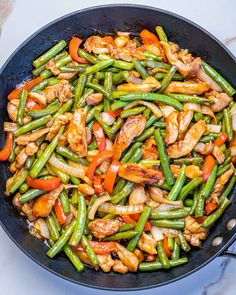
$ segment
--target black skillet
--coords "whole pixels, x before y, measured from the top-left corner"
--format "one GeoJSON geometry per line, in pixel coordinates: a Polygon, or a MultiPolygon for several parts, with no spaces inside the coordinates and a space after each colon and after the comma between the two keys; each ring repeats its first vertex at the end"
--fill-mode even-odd
{"type": "MultiPolygon", "coordinates": [[[[30,76],[32,68],[31,61],[44,52],[61,39],[68,41],[72,36],[76,35],[84,39],[95,33],[114,33],[118,31],[130,31],[137,34],[143,27],[153,31],[156,25],[163,26],[170,40],[177,43],[183,48],[188,48],[190,52],[201,57],[218,70],[229,81],[236,87],[236,72],[235,57],[213,36],[199,26],[184,18],[169,12],[150,7],[135,5],[107,5],[82,10],[70,14],[56,20],[39,30],[22,44],[11,56],[0,71],[0,123],[1,129],[7,117],[6,105],[7,101],[7,95],[16,85],[30,76]]],[[[47,246],[40,241],[35,239],[29,234],[26,222],[13,207],[10,200],[6,201],[4,195],[6,178],[9,174],[7,164],[1,162],[0,177],[0,217],[1,225],[12,240],[26,255],[46,269],[63,278],[88,287],[113,290],[139,290],[168,284],[186,276],[202,267],[218,256],[223,254],[234,255],[226,250],[236,237],[236,227],[228,229],[227,225],[230,220],[233,225],[236,217],[236,207],[235,189],[231,196],[232,203],[220,220],[212,229],[202,249],[190,251],[188,264],[165,271],[159,271],[148,273],[130,273],[123,275],[112,272],[108,274],[88,268],[82,273],[77,273],[66,257],[59,255],[52,260],[46,256],[47,246]],[[217,241],[222,241],[216,247],[211,244],[216,237],[220,237],[217,241]]],[[[3,146],[4,138],[3,132],[0,133],[1,146],[3,146]]]]}

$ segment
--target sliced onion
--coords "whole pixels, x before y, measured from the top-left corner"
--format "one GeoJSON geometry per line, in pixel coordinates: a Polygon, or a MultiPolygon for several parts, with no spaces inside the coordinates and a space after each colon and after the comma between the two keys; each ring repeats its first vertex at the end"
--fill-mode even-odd
{"type": "Polygon", "coordinates": [[[220,133],[221,131],[221,125],[209,124],[207,124],[207,129],[209,133],[220,133]]]}
{"type": "Polygon", "coordinates": [[[107,203],[103,203],[99,208],[99,211],[106,213],[116,214],[118,215],[122,215],[131,214],[140,213],[143,211],[143,207],[145,207],[141,204],[129,205],[124,206],[120,205],[115,205],[105,202],[107,203]]]}
{"type": "Polygon", "coordinates": [[[232,121],[232,127],[233,131],[236,131],[236,103],[232,108],[230,112],[231,113],[232,121]]]}
{"type": "Polygon", "coordinates": [[[171,204],[165,203],[160,204],[157,208],[158,211],[167,211],[174,210],[178,209],[183,208],[183,204],[179,203],[183,201],[172,201],[177,203],[173,204],[175,203],[171,204]]]}
{"type": "Polygon", "coordinates": [[[111,151],[113,151],[113,143],[110,139],[106,138],[106,150],[111,151]]]}
{"type": "Polygon", "coordinates": [[[87,143],[88,145],[91,141],[92,139],[92,134],[89,128],[86,128],[86,137],[87,143]]]}
{"type": "Polygon", "coordinates": [[[48,162],[54,167],[56,168],[60,171],[69,175],[83,179],[85,177],[86,167],[82,165],[78,164],[77,163],[77,168],[75,168],[62,162],[56,157],[54,155],[52,156],[51,156],[48,162]]]}
{"type": "Polygon", "coordinates": [[[236,156],[236,146],[233,146],[230,148],[231,152],[231,156],[236,156]]]}
{"type": "Polygon", "coordinates": [[[34,223],[34,225],[35,229],[39,232],[41,236],[47,239],[51,238],[50,237],[50,233],[46,223],[44,219],[42,218],[38,218],[34,223]]]}
{"type": "Polygon", "coordinates": [[[154,115],[158,118],[162,117],[163,115],[161,111],[155,104],[148,102],[140,100],[138,100],[133,102],[132,102],[127,105],[124,109],[124,110],[132,108],[140,104],[146,106],[152,111],[154,115]]]}
{"type": "Polygon", "coordinates": [[[154,241],[159,241],[164,239],[164,236],[160,229],[156,226],[153,225],[150,231],[152,235],[152,237],[156,240],[154,241]]]}
{"type": "Polygon", "coordinates": [[[174,238],[178,236],[178,231],[174,229],[166,228],[158,227],[161,232],[169,238],[174,238]]]}
{"type": "Polygon", "coordinates": [[[192,103],[184,103],[184,111],[190,111],[188,110],[193,111],[200,113],[202,112],[202,109],[200,104],[192,103]]]}
{"type": "Polygon", "coordinates": [[[159,107],[165,118],[166,118],[174,111],[176,111],[174,110],[176,109],[171,106],[163,104],[161,104],[160,102],[159,107]]]}
{"type": "Polygon", "coordinates": [[[135,75],[130,75],[130,76],[127,80],[127,82],[135,84],[143,84],[143,80],[139,78],[134,76],[135,75]]]}
{"type": "Polygon", "coordinates": [[[102,112],[101,114],[101,118],[103,122],[110,126],[111,125],[114,123],[115,119],[113,116],[106,112],[102,112]]]}
{"type": "MultiPolygon", "coordinates": [[[[177,208],[182,208],[183,206],[183,202],[181,200],[175,201],[169,200],[163,197],[163,194],[162,196],[160,188],[150,187],[149,188],[149,193],[152,199],[155,201],[159,203],[170,205],[176,209],[177,208]]],[[[158,210],[160,207],[159,205],[158,210]]]]}
{"type": "Polygon", "coordinates": [[[14,132],[18,127],[19,126],[15,123],[11,122],[4,122],[4,132],[14,132]]]}
{"type": "MultiPolygon", "coordinates": [[[[107,201],[109,201],[111,198],[108,193],[104,193],[104,195],[100,197],[95,201],[90,210],[88,214],[88,218],[89,220],[93,220],[95,217],[96,211],[97,213],[98,207],[100,210],[101,205],[107,201]]],[[[108,202],[107,204],[109,204],[108,202]]]]}
{"type": "Polygon", "coordinates": [[[198,75],[196,75],[198,79],[209,84],[212,89],[218,92],[222,92],[223,91],[221,87],[209,76],[208,76],[202,68],[200,68],[200,69],[197,74],[198,75]]]}
{"type": "Polygon", "coordinates": [[[207,115],[211,117],[212,117],[213,121],[212,119],[212,124],[217,124],[217,120],[214,113],[211,109],[210,107],[203,105],[202,108],[202,114],[207,115]]]}

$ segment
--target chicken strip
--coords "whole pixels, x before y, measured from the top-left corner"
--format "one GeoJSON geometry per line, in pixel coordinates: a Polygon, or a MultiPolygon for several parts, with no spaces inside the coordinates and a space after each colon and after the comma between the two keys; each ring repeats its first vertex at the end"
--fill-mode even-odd
{"type": "Polygon", "coordinates": [[[219,148],[221,147],[215,146],[214,146],[212,154],[213,154],[213,155],[216,159],[218,163],[218,164],[222,164],[224,162],[225,158],[224,152],[219,148]]]}
{"type": "Polygon", "coordinates": [[[132,272],[136,272],[138,267],[139,261],[136,255],[133,253],[127,250],[125,247],[118,243],[116,243],[116,252],[119,258],[126,267],[128,267],[129,271],[132,272]]]}
{"type": "Polygon", "coordinates": [[[33,132],[29,134],[26,134],[18,136],[15,140],[15,142],[19,145],[27,145],[29,144],[27,143],[34,142],[42,136],[48,133],[50,129],[48,128],[44,128],[33,132]]]}
{"type": "Polygon", "coordinates": [[[214,144],[212,142],[204,143],[199,142],[194,148],[194,152],[195,151],[203,155],[208,155],[212,153],[214,146],[214,144]]]}
{"type": "Polygon", "coordinates": [[[46,96],[47,102],[51,102],[58,98],[61,103],[63,103],[67,101],[74,96],[70,90],[71,87],[66,80],[61,80],[61,82],[55,85],[51,86],[47,86],[44,91],[46,96]]]}
{"type": "Polygon", "coordinates": [[[157,245],[157,241],[155,240],[149,235],[143,232],[138,242],[138,246],[141,250],[146,252],[150,254],[157,254],[157,250],[156,249],[157,245]]]}
{"type": "Polygon", "coordinates": [[[106,254],[100,255],[97,254],[97,257],[99,261],[99,265],[101,269],[105,272],[110,272],[111,268],[115,265],[115,261],[112,258],[110,253],[106,254]]]}
{"type": "Polygon", "coordinates": [[[138,115],[136,116],[132,116],[128,118],[120,131],[116,137],[113,148],[114,154],[113,159],[115,160],[119,160],[123,151],[130,145],[134,138],[140,135],[143,131],[145,127],[146,122],[146,118],[142,115],[138,115]]]}
{"type": "Polygon", "coordinates": [[[182,82],[176,81],[171,81],[167,87],[165,91],[165,93],[177,93],[189,95],[200,95],[208,91],[209,91],[210,87],[207,83],[203,82],[199,82],[197,83],[191,80],[186,81],[182,82]]]}
{"type": "Polygon", "coordinates": [[[219,93],[215,91],[211,91],[207,93],[204,95],[215,103],[210,106],[210,107],[213,112],[219,112],[221,111],[228,106],[230,102],[234,99],[227,94],[223,92],[224,93],[219,93]]]}
{"type": "Polygon", "coordinates": [[[184,235],[187,241],[189,241],[191,245],[195,246],[196,247],[200,247],[201,245],[201,240],[203,240],[206,238],[208,230],[204,228],[202,228],[200,224],[194,218],[190,216],[186,216],[188,217],[185,217],[185,222],[184,235]]]}
{"type": "Polygon", "coordinates": [[[58,132],[61,127],[65,125],[69,124],[72,118],[72,114],[70,113],[66,113],[62,115],[61,114],[57,115],[46,137],[46,140],[51,141],[58,132]]]}
{"type": "Polygon", "coordinates": [[[121,165],[118,173],[120,177],[136,183],[147,184],[151,184],[158,181],[163,181],[164,179],[162,172],[156,169],[150,168],[146,166],[139,164],[125,163],[121,165]]]}
{"type": "Polygon", "coordinates": [[[102,239],[118,232],[120,226],[120,222],[118,220],[112,219],[95,219],[88,224],[88,227],[94,236],[99,239],[102,239]]]}
{"type": "Polygon", "coordinates": [[[117,88],[118,91],[133,92],[147,92],[154,91],[160,88],[161,87],[161,83],[156,79],[155,78],[150,76],[143,81],[142,84],[127,83],[118,85],[117,88]]]}
{"type": "Polygon", "coordinates": [[[168,144],[172,144],[177,140],[178,136],[178,129],[179,125],[178,122],[178,118],[179,112],[175,110],[176,111],[171,112],[171,114],[165,119],[166,125],[166,134],[165,143],[168,144]]]}
{"type": "Polygon", "coordinates": [[[192,120],[194,113],[192,110],[184,110],[179,113],[178,122],[179,120],[179,134],[178,136],[179,140],[182,139],[183,136],[185,132],[188,128],[192,120]]]}
{"type": "Polygon", "coordinates": [[[185,156],[191,152],[202,136],[206,130],[207,128],[206,124],[204,120],[200,120],[192,126],[188,131],[185,136],[183,140],[179,141],[167,148],[167,152],[170,158],[179,158],[185,156]]]}

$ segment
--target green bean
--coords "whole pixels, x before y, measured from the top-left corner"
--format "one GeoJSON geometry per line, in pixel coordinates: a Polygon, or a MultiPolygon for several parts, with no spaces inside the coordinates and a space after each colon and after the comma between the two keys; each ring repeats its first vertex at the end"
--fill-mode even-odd
{"type": "Polygon", "coordinates": [[[127,162],[128,163],[135,163],[139,162],[141,158],[143,153],[141,149],[139,148],[138,148],[127,162]]]}
{"type": "Polygon", "coordinates": [[[35,160],[35,155],[31,156],[29,156],[26,161],[25,163],[25,167],[26,169],[30,169],[35,160]]]}
{"type": "Polygon", "coordinates": [[[221,205],[228,196],[230,193],[232,189],[233,188],[236,181],[236,179],[235,175],[233,175],[230,180],[225,189],[221,195],[219,199],[219,206],[221,206],[221,205]]]}
{"type": "Polygon", "coordinates": [[[85,75],[88,75],[93,74],[99,71],[108,67],[113,64],[114,60],[112,59],[108,60],[105,60],[97,62],[95,65],[88,67],[87,67],[85,71],[85,75]]]}
{"type": "Polygon", "coordinates": [[[220,123],[222,120],[224,116],[223,113],[223,111],[219,112],[216,114],[217,123],[220,123]]]}
{"type": "Polygon", "coordinates": [[[201,196],[205,199],[206,199],[210,196],[210,192],[211,193],[215,183],[216,177],[217,177],[218,165],[216,164],[213,168],[211,173],[205,184],[203,189],[201,193],[201,196]]]}
{"type": "Polygon", "coordinates": [[[203,104],[207,103],[210,104],[214,104],[214,102],[215,101],[211,100],[201,97],[197,96],[185,95],[181,94],[177,94],[169,93],[168,96],[174,99],[175,99],[180,102],[187,103],[192,103],[203,104]]]}
{"type": "Polygon", "coordinates": [[[89,151],[97,149],[98,145],[97,147],[97,143],[95,139],[91,144],[88,145],[88,149],[89,151]]]}
{"type": "Polygon", "coordinates": [[[160,160],[147,160],[149,159],[145,160],[146,159],[139,161],[139,163],[145,166],[159,166],[160,164],[160,160]]]}
{"type": "Polygon", "coordinates": [[[189,215],[194,215],[198,201],[199,191],[198,189],[195,189],[193,195],[193,203],[189,212],[189,215]]]}
{"type": "Polygon", "coordinates": [[[127,248],[129,251],[133,252],[137,244],[144,229],[146,223],[148,219],[151,212],[151,208],[145,206],[141,215],[134,230],[136,233],[137,231],[137,235],[129,241],[127,248]]]}
{"type": "Polygon", "coordinates": [[[161,62],[163,58],[162,56],[157,56],[157,55],[153,53],[148,51],[144,51],[143,53],[147,59],[150,59],[161,62]]]}
{"type": "Polygon", "coordinates": [[[195,218],[198,218],[204,215],[204,210],[205,200],[202,195],[202,192],[204,188],[204,184],[201,184],[200,188],[199,189],[197,198],[197,202],[195,210],[195,218]]]}
{"type": "Polygon", "coordinates": [[[99,60],[99,59],[93,55],[92,55],[81,49],[79,49],[78,52],[79,56],[85,59],[94,64],[95,64],[100,61],[99,60]]]}
{"type": "Polygon", "coordinates": [[[47,193],[47,191],[43,190],[35,189],[31,189],[29,190],[25,193],[20,196],[19,201],[23,204],[31,200],[32,200],[41,195],[47,193]]]}
{"type": "Polygon", "coordinates": [[[33,118],[40,118],[48,115],[52,115],[56,113],[57,112],[60,105],[57,101],[57,103],[53,102],[44,109],[40,110],[32,110],[27,112],[27,115],[33,118]]]}
{"type": "Polygon", "coordinates": [[[111,199],[111,203],[116,204],[117,204],[127,197],[131,192],[133,188],[134,184],[131,182],[126,182],[124,186],[122,187],[121,191],[113,195],[111,199]]]}
{"type": "Polygon", "coordinates": [[[40,73],[46,69],[46,65],[44,64],[40,66],[41,67],[36,68],[33,70],[32,71],[33,76],[37,77],[38,75],[39,77],[40,73]]]}
{"type": "Polygon", "coordinates": [[[51,237],[53,241],[57,241],[59,239],[60,235],[55,221],[53,216],[51,214],[45,218],[46,223],[48,227],[50,233],[50,237],[51,237]]]}
{"type": "Polygon", "coordinates": [[[171,68],[162,81],[161,86],[161,87],[158,91],[158,93],[163,93],[171,81],[177,69],[177,67],[176,66],[172,66],[171,68]]]}
{"type": "MultiPolygon", "coordinates": [[[[65,65],[72,61],[72,59],[70,55],[65,55],[56,62],[55,65],[56,68],[60,68],[60,67],[65,65]]],[[[46,69],[40,73],[40,77],[44,79],[46,79],[52,76],[53,74],[51,70],[48,70],[46,69]]]]}
{"type": "Polygon", "coordinates": [[[19,95],[19,104],[17,114],[17,121],[18,125],[22,126],[23,124],[23,118],[26,104],[27,96],[28,98],[28,93],[24,88],[19,95]]]}
{"type": "Polygon", "coordinates": [[[132,231],[133,230],[129,231],[126,231],[117,233],[105,238],[105,239],[102,240],[106,241],[113,241],[127,239],[131,239],[135,237],[138,233],[137,231],[132,231]]]}
{"type": "MultiPolygon", "coordinates": [[[[116,101],[112,104],[111,105],[111,110],[114,111],[121,108],[125,107],[128,103],[129,102],[120,101],[116,101]]],[[[113,99],[114,97],[114,90],[113,92],[113,99]]]]}
{"type": "Polygon", "coordinates": [[[199,120],[205,119],[204,118],[203,114],[199,112],[195,112],[194,115],[194,119],[197,123],[199,120]]]}
{"type": "Polygon", "coordinates": [[[119,229],[119,232],[124,232],[130,230],[134,228],[134,225],[130,223],[126,223],[126,224],[121,225],[119,229]]]}
{"type": "Polygon", "coordinates": [[[79,78],[75,87],[74,102],[73,110],[74,110],[78,107],[79,107],[83,106],[81,105],[82,101],[82,97],[84,90],[87,79],[86,75],[85,74],[81,74],[79,78]]]}
{"type": "Polygon", "coordinates": [[[166,127],[166,123],[164,122],[158,122],[160,121],[156,122],[152,125],[158,128],[165,128],[166,127]]]}
{"type": "Polygon", "coordinates": [[[59,131],[44,151],[40,158],[36,160],[36,161],[33,165],[29,173],[31,178],[36,178],[43,168],[51,156],[56,147],[58,143],[58,141],[64,130],[64,127],[61,127],[59,131]]]}
{"type": "Polygon", "coordinates": [[[76,222],[76,220],[73,220],[60,237],[53,246],[47,253],[47,255],[51,258],[52,258],[57,255],[60,251],[62,251],[64,247],[67,243],[69,239],[73,232],[76,222]]]}
{"type": "Polygon", "coordinates": [[[77,206],[78,202],[78,190],[74,188],[72,189],[72,193],[71,200],[70,201],[73,206],[77,206]]]}
{"type": "Polygon", "coordinates": [[[88,82],[87,81],[86,86],[91,88],[100,93],[102,93],[105,98],[110,99],[111,99],[109,92],[102,86],[98,84],[90,83],[92,82],[88,82]]]}
{"type": "Polygon", "coordinates": [[[143,113],[143,115],[146,119],[147,121],[149,119],[151,112],[152,111],[148,108],[146,108],[143,113]]]}
{"type": "Polygon", "coordinates": [[[147,121],[145,127],[145,129],[147,129],[153,125],[154,125],[154,123],[158,120],[156,116],[155,116],[153,113],[147,121]]]}
{"type": "Polygon", "coordinates": [[[114,73],[112,76],[113,84],[116,85],[121,83],[125,80],[127,80],[130,76],[130,72],[128,71],[122,71],[118,73],[114,73]]]}
{"type": "Polygon", "coordinates": [[[63,190],[60,194],[59,199],[60,197],[61,204],[63,208],[63,210],[66,215],[70,214],[71,210],[70,209],[70,205],[68,197],[68,192],[65,190],[63,190]]]}
{"type": "Polygon", "coordinates": [[[109,94],[110,99],[112,99],[112,86],[113,82],[112,77],[112,73],[110,72],[105,72],[104,87],[109,94]]]}
{"type": "Polygon", "coordinates": [[[236,91],[221,75],[214,69],[209,65],[206,62],[202,61],[202,66],[204,70],[217,84],[221,86],[221,87],[229,96],[233,96],[236,92],[236,91]]]}
{"type": "Polygon", "coordinates": [[[179,111],[182,111],[183,109],[183,105],[178,101],[177,100],[166,95],[161,94],[153,93],[135,92],[137,93],[131,93],[126,95],[122,95],[120,98],[121,101],[133,101],[141,99],[142,100],[152,101],[156,102],[160,102],[173,107],[179,111]]]}
{"type": "Polygon", "coordinates": [[[152,186],[160,188],[164,190],[171,191],[172,187],[173,186],[168,185],[165,181],[163,184],[152,184],[152,186]]]}
{"type": "MultiPolygon", "coordinates": [[[[160,81],[162,81],[164,79],[167,74],[168,73],[165,73],[159,72],[155,74],[155,78],[160,81]]],[[[174,76],[173,74],[172,80],[177,81],[183,81],[184,79],[182,75],[178,73],[174,73],[174,76]]],[[[169,97],[169,94],[168,95],[169,97]]]]}
{"type": "MultiPolygon", "coordinates": [[[[161,269],[163,268],[162,263],[158,261],[154,261],[156,262],[143,262],[140,264],[139,265],[139,270],[142,271],[152,271],[156,270],[161,269]]],[[[186,257],[182,257],[184,258],[181,258],[173,260],[169,260],[170,266],[171,267],[175,267],[184,264],[188,262],[188,258],[186,257]]]]}
{"type": "Polygon", "coordinates": [[[10,186],[10,192],[11,194],[15,193],[20,186],[25,182],[26,178],[26,177],[28,174],[28,170],[27,170],[24,168],[22,168],[19,173],[18,173],[16,177],[14,177],[14,181],[10,186]]]}
{"type": "Polygon", "coordinates": [[[222,144],[220,147],[220,149],[223,153],[224,152],[227,150],[226,144],[222,144]]]}
{"type": "Polygon", "coordinates": [[[223,201],[219,206],[218,209],[211,214],[206,218],[202,224],[202,227],[207,228],[213,225],[221,216],[224,212],[226,208],[230,205],[230,201],[226,197],[223,201]]]}
{"type": "Polygon", "coordinates": [[[55,117],[55,116],[59,114],[63,114],[68,111],[69,111],[71,107],[73,104],[74,101],[75,100],[71,99],[69,100],[62,105],[58,110],[56,114],[53,115],[54,119],[55,117]]]}
{"type": "Polygon", "coordinates": [[[37,68],[44,64],[48,61],[54,57],[67,46],[67,45],[66,41],[62,40],[52,47],[46,52],[35,60],[33,61],[33,65],[37,68]]]}
{"type": "Polygon", "coordinates": [[[24,193],[29,189],[29,186],[25,183],[23,183],[19,188],[19,192],[23,194],[24,193]]]}
{"type": "Polygon", "coordinates": [[[215,135],[217,134],[211,134],[211,133],[207,135],[202,137],[200,140],[200,142],[206,143],[212,141],[219,136],[219,134],[215,135]]]}
{"type": "Polygon", "coordinates": [[[120,117],[123,118],[127,118],[131,116],[137,115],[143,113],[143,112],[145,109],[145,107],[136,107],[134,108],[125,110],[121,112],[120,117]]]}
{"type": "Polygon", "coordinates": [[[118,99],[123,95],[129,94],[129,92],[121,91],[113,91],[112,95],[114,99],[118,99]]]}
{"type": "Polygon", "coordinates": [[[158,256],[160,260],[161,264],[164,269],[169,269],[170,267],[170,261],[169,261],[165,251],[164,249],[163,242],[162,240],[161,240],[157,242],[157,248],[158,256]]]}
{"type": "Polygon", "coordinates": [[[127,182],[125,179],[117,177],[118,180],[117,181],[115,186],[113,190],[113,194],[112,194],[113,196],[119,193],[124,186],[127,182]]]}
{"type": "Polygon", "coordinates": [[[232,121],[231,117],[230,112],[228,109],[224,109],[223,111],[225,123],[226,132],[228,137],[229,142],[230,141],[232,141],[233,137],[232,121]]]}
{"type": "Polygon", "coordinates": [[[71,72],[80,73],[84,73],[86,69],[86,67],[79,65],[81,66],[64,66],[60,67],[60,71],[63,72],[71,72]]]}
{"type": "Polygon", "coordinates": [[[174,240],[174,247],[171,255],[171,259],[174,260],[174,261],[179,259],[180,253],[180,247],[178,243],[177,242],[176,237],[174,240]]]}
{"type": "Polygon", "coordinates": [[[149,76],[146,70],[136,58],[134,61],[134,66],[136,70],[140,75],[142,79],[146,79],[148,76],[149,78],[149,76]]]}
{"type": "Polygon", "coordinates": [[[159,227],[162,227],[176,229],[183,229],[185,225],[185,223],[184,219],[162,219],[158,220],[152,220],[152,224],[159,227]]]}
{"type": "Polygon", "coordinates": [[[49,172],[45,167],[40,173],[38,176],[39,177],[49,176],[49,172]]]}
{"type": "Polygon", "coordinates": [[[208,116],[204,116],[203,119],[204,120],[206,124],[210,124],[210,123],[212,119],[212,118],[208,116]]]}
{"type": "Polygon", "coordinates": [[[223,174],[230,169],[231,165],[229,164],[223,167],[224,168],[219,169],[217,173],[217,177],[221,176],[223,174]]]}
{"type": "Polygon", "coordinates": [[[133,144],[132,144],[127,151],[124,152],[122,156],[120,161],[124,163],[128,162],[128,161],[132,156],[134,153],[142,144],[141,142],[137,142],[133,144]]]}
{"type": "Polygon", "coordinates": [[[85,236],[86,235],[82,235],[81,241],[82,245],[84,248],[93,266],[95,266],[99,264],[99,261],[94,251],[89,242],[85,236]]]}
{"type": "Polygon", "coordinates": [[[174,248],[174,238],[171,238],[169,236],[167,242],[168,240],[168,247],[172,252],[174,248]]]}
{"type": "Polygon", "coordinates": [[[193,199],[187,198],[186,200],[185,198],[184,205],[191,208],[193,205],[193,199]]]}
{"type": "Polygon", "coordinates": [[[113,219],[117,216],[114,214],[108,213],[110,214],[106,214],[103,218],[104,219],[113,219]]]}
{"type": "Polygon", "coordinates": [[[155,128],[155,126],[151,127],[150,128],[143,131],[142,134],[135,138],[135,141],[142,142],[154,134],[155,128]]]}
{"type": "Polygon", "coordinates": [[[120,117],[118,117],[118,118],[111,128],[111,133],[114,134],[119,130],[124,122],[124,120],[120,117]]]}
{"type": "Polygon", "coordinates": [[[128,70],[128,71],[133,69],[134,68],[134,64],[132,63],[121,60],[115,60],[113,64],[114,67],[119,69],[128,70]]]}
{"type": "Polygon", "coordinates": [[[87,124],[93,120],[94,116],[94,113],[97,109],[100,113],[103,109],[103,105],[102,103],[94,107],[87,113],[86,120],[86,124],[87,124]]]}
{"type": "Polygon", "coordinates": [[[14,132],[15,137],[19,137],[18,136],[26,133],[30,131],[38,128],[48,123],[51,118],[51,116],[46,116],[41,118],[40,118],[26,124],[21,127],[17,128],[14,132]]]}
{"type": "Polygon", "coordinates": [[[184,236],[182,232],[180,231],[178,231],[178,237],[180,244],[181,248],[186,252],[189,252],[191,249],[184,236]]]}
{"type": "Polygon", "coordinates": [[[111,131],[111,127],[104,123],[100,116],[100,114],[98,110],[95,110],[94,112],[94,116],[97,121],[99,122],[103,129],[105,133],[111,141],[112,139],[113,141],[113,135],[111,131]]]}
{"type": "Polygon", "coordinates": [[[15,152],[16,144],[14,140],[13,143],[12,149],[10,155],[8,159],[9,162],[12,163],[15,161],[16,156],[15,152]]]}
{"type": "Polygon", "coordinates": [[[76,224],[74,228],[74,231],[69,242],[70,245],[75,246],[79,243],[83,234],[84,229],[86,220],[86,202],[84,196],[80,194],[79,196],[78,194],[78,206],[77,219],[76,224]]]}
{"type": "Polygon", "coordinates": [[[67,147],[63,146],[59,146],[56,151],[57,151],[57,153],[63,156],[72,161],[77,163],[81,163],[81,159],[78,155],[73,152],[67,147]]]}
{"type": "Polygon", "coordinates": [[[45,87],[48,86],[49,82],[49,79],[46,79],[44,80],[40,83],[32,88],[30,91],[30,93],[36,92],[44,90],[45,87]]]}
{"type": "Polygon", "coordinates": [[[202,179],[201,177],[197,177],[193,179],[190,182],[184,186],[181,191],[178,199],[184,201],[184,200],[188,194],[198,186],[199,186],[200,183],[201,185],[202,179]]]}
{"type": "Polygon", "coordinates": [[[221,164],[219,168],[221,169],[222,168],[229,164],[232,160],[232,156],[231,155],[227,157],[223,163],[224,164],[221,164]]]}
{"type": "Polygon", "coordinates": [[[151,68],[155,68],[167,70],[170,70],[171,66],[170,64],[159,62],[151,60],[147,60],[147,59],[143,61],[141,61],[141,65],[145,67],[151,68]]]}
{"type": "Polygon", "coordinates": [[[184,209],[172,210],[168,210],[164,211],[156,209],[154,209],[151,211],[150,218],[153,219],[158,219],[156,220],[163,219],[174,219],[183,218],[187,216],[188,214],[188,210],[184,209]]]}
{"type": "Polygon", "coordinates": [[[60,178],[62,183],[64,184],[68,184],[70,180],[70,176],[62,172],[55,167],[51,166],[52,170],[56,176],[60,178]]]}
{"type": "Polygon", "coordinates": [[[160,41],[162,41],[168,43],[168,39],[164,31],[163,27],[159,26],[158,26],[154,29],[156,29],[156,32],[158,36],[160,41]]]}
{"type": "Polygon", "coordinates": [[[174,184],[174,180],[170,167],[168,158],[165,151],[165,148],[161,133],[159,129],[156,129],[154,133],[154,137],[157,144],[158,151],[162,169],[166,179],[166,183],[169,185],[173,185],[174,184]]]}
{"type": "Polygon", "coordinates": [[[167,197],[168,200],[172,200],[173,201],[177,199],[184,185],[186,179],[185,172],[186,165],[184,164],[183,163],[179,175],[174,185],[169,193],[167,197]]]}
{"type": "Polygon", "coordinates": [[[51,214],[54,220],[54,222],[58,232],[60,233],[61,229],[61,224],[60,224],[54,211],[53,209],[51,212],[51,214]]]}
{"type": "Polygon", "coordinates": [[[83,263],[82,263],[77,255],[71,247],[67,245],[65,245],[63,249],[65,253],[72,263],[78,272],[82,272],[84,269],[84,267],[83,263]]]}

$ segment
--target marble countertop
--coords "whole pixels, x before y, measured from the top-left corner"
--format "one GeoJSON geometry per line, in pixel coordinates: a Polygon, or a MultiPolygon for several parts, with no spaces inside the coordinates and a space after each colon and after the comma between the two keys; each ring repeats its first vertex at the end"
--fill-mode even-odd
{"type": "MultiPolygon", "coordinates": [[[[127,3],[144,4],[143,0],[132,1],[100,0],[89,0],[85,1],[71,0],[42,0],[38,1],[26,0],[0,0],[0,26],[4,23],[1,31],[0,40],[0,67],[9,56],[24,40],[38,29],[53,20],[75,10],[96,5],[112,3],[127,3]],[[10,1],[11,7],[7,8],[10,1]]],[[[40,267],[21,252],[11,241],[0,226],[0,267],[1,294],[11,295],[16,294],[55,294],[59,295],[88,294],[95,295],[110,294],[110,292],[91,289],[70,283],[53,275],[40,267]]],[[[236,55],[236,47],[235,36],[236,21],[235,14],[236,4],[235,0],[213,0],[199,0],[195,2],[184,0],[175,1],[171,0],[146,0],[145,4],[148,5],[172,11],[189,19],[197,23],[206,29],[225,43],[232,52],[236,55]]],[[[136,294],[150,295],[156,292],[161,295],[169,294],[204,295],[231,295],[235,294],[236,282],[234,276],[236,273],[236,261],[231,258],[224,258],[220,257],[215,260],[197,272],[187,277],[172,284],[158,288],[134,293],[136,294]]],[[[132,292],[116,292],[117,295],[122,294],[132,294],[132,292]]],[[[236,250],[236,244],[230,247],[236,250]]]]}

